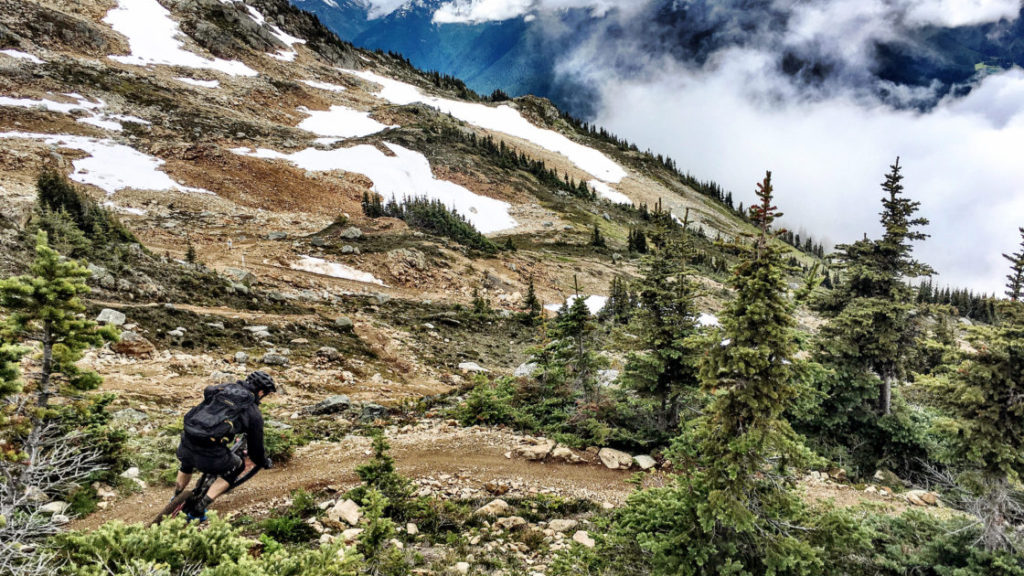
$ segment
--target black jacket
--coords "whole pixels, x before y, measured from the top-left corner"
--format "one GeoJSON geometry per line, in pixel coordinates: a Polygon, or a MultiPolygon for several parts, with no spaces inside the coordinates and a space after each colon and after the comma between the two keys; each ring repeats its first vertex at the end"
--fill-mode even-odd
{"type": "MultiPolygon", "coordinates": [[[[263,467],[268,467],[264,442],[264,421],[259,408],[259,400],[253,389],[244,382],[238,382],[215,385],[207,387],[204,391],[204,402],[192,410],[197,410],[202,406],[211,402],[219,392],[229,386],[240,386],[253,395],[253,402],[249,403],[244,412],[240,415],[239,432],[247,434],[248,457],[255,463],[263,467]]],[[[224,445],[205,443],[190,438],[189,444],[198,452],[213,450],[219,451],[224,449],[224,445]]]]}

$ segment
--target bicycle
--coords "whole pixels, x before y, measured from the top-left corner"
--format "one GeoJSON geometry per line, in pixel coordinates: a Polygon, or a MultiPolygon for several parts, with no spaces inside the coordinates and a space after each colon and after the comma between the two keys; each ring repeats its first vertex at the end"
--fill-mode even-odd
{"type": "MultiPolygon", "coordinates": [[[[193,489],[187,488],[175,497],[165,506],[150,524],[157,524],[166,518],[176,517],[189,504],[194,505],[201,501],[218,477],[218,475],[203,472],[193,489]]],[[[244,463],[247,458],[247,446],[245,434],[241,434],[236,437],[229,449],[231,453],[240,457],[244,463]]],[[[225,494],[252,478],[260,469],[260,465],[254,465],[248,472],[244,472],[231,482],[225,494]]]]}

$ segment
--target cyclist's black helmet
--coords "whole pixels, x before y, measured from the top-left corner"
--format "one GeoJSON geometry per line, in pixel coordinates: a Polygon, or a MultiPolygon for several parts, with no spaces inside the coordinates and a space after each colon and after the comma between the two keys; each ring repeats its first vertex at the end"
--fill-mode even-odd
{"type": "Polygon", "coordinates": [[[273,393],[277,391],[273,378],[263,371],[255,371],[248,375],[245,382],[250,386],[253,392],[262,391],[266,394],[273,393]]]}

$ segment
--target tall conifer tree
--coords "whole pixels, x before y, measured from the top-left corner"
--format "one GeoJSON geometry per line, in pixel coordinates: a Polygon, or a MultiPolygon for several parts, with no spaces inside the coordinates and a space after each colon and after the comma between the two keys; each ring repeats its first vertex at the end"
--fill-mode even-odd
{"type": "Polygon", "coordinates": [[[862,239],[850,244],[837,246],[837,265],[844,271],[843,280],[821,303],[822,312],[832,320],[822,329],[823,354],[832,362],[865,374],[875,374],[879,379],[876,407],[880,414],[890,414],[893,385],[904,376],[906,359],[917,338],[912,314],[916,295],[906,279],[936,274],[932,268],[912,258],[912,242],[926,239],[927,235],[915,229],[928,224],[928,219],[913,216],[921,204],[903,197],[901,168],[898,157],[882,184],[883,191],[881,221],[885,231],[879,240],[862,239]]]}
{"type": "Polygon", "coordinates": [[[1024,292],[1024,226],[1018,229],[1022,238],[1020,251],[1012,254],[1002,254],[1003,258],[1009,261],[1011,265],[1010,273],[1006,276],[1007,280],[1005,295],[1012,301],[1017,302],[1021,300],[1022,292],[1024,292]]]}

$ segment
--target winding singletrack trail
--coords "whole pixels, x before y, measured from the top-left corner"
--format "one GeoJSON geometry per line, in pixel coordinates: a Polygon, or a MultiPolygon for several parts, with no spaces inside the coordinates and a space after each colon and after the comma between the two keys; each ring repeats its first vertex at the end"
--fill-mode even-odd
{"type": "MultiPolygon", "coordinates": [[[[557,462],[532,462],[504,456],[514,441],[510,432],[483,428],[460,428],[437,423],[429,426],[406,427],[387,436],[398,472],[414,480],[450,476],[458,487],[478,491],[484,497],[489,497],[483,489],[485,483],[496,482],[521,486],[524,491],[549,492],[568,497],[584,498],[599,502],[622,503],[634,488],[625,481],[631,476],[629,471],[610,470],[599,464],[568,464],[557,462]]],[[[350,435],[339,443],[313,443],[298,450],[294,458],[286,465],[263,471],[235,491],[220,498],[212,508],[220,513],[255,513],[281,503],[292,491],[300,488],[314,490],[328,487],[342,491],[354,486],[358,481],[353,468],[371,458],[371,438],[350,435]]],[[[149,522],[172,495],[172,489],[165,487],[151,488],[112,503],[108,509],[74,521],[70,527],[77,530],[91,530],[108,521],[119,520],[128,523],[149,522]]]]}

